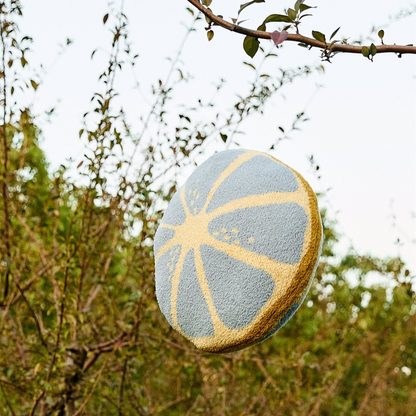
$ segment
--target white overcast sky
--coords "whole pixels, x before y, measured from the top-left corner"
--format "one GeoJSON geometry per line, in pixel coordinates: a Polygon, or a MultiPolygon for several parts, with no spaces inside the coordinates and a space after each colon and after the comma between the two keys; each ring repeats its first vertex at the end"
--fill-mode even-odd
{"type": "MultiPolygon", "coordinates": [[[[237,141],[246,148],[267,151],[276,136],[278,125],[289,127],[296,113],[305,109],[310,120],[288,141],[282,142],[270,153],[301,173],[317,192],[330,188],[327,198],[331,215],[338,220],[340,229],[347,236],[340,246],[346,248],[351,240],[357,251],[378,256],[393,256],[400,253],[412,271],[416,272],[416,246],[409,241],[416,239],[415,223],[416,201],[416,56],[404,56],[399,60],[395,55],[385,54],[376,56],[373,64],[359,55],[337,55],[331,64],[325,64],[326,73],[296,81],[268,104],[264,115],[250,118],[242,126],[245,136],[237,141]],[[312,153],[320,168],[321,180],[317,179],[307,160],[312,153]],[[400,230],[392,227],[391,204],[400,230]],[[394,243],[399,237],[405,244],[400,248],[394,243]]],[[[25,9],[20,32],[33,36],[34,41],[29,61],[34,69],[42,62],[49,71],[31,102],[35,113],[40,114],[53,106],[58,106],[50,124],[40,121],[44,136],[43,145],[53,169],[69,157],[82,161],[84,144],[78,137],[83,114],[91,108],[89,101],[97,86],[98,74],[103,71],[104,53],[91,62],[90,53],[98,47],[108,50],[109,40],[108,28],[103,26],[102,19],[107,10],[107,2],[103,0],[27,0],[22,2],[25,9]],[[67,37],[73,40],[73,45],[57,59],[60,47],[67,37]]],[[[151,84],[165,78],[170,65],[165,58],[174,55],[184,34],[183,22],[189,23],[190,15],[185,9],[191,5],[185,0],[125,0],[125,11],[130,21],[131,40],[140,56],[136,66],[136,77],[140,82],[142,93],[150,99],[151,84]]],[[[254,71],[241,63],[250,59],[242,52],[242,36],[216,28],[214,40],[207,42],[204,27],[206,22],[200,21],[195,32],[186,43],[181,64],[195,79],[181,94],[181,102],[191,101],[208,90],[221,78],[228,80],[224,102],[231,105],[237,94],[245,94],[254,71]]],[[[392,24],[390,19],[403,8],[416,7],[413,1],[361,0],[311,0],[306,3],[318,7],[300,31],[306,35],[316,30],[329,34],[341,25],[339,35],[353,39],[369,35],[373,26],[385,28],[385,43],[416,44],[416,21],[415,14],[392,24]]],[[[133,88],[134,78],[126,76],[118,80],[116,87],[133,126],[147,108],[142,96],[133,88]]],[[[319,51],[299,48],[295,43],[286,42],[274,64],[276,68],[319,63],[319,51]]],[[[292,7],[291,1],[270,1],[247,8],[241,17],[249,20],[244,25],[256,28],[266,14],[282,12],[285,7],[292,7]]],[[[234,17],[241,1],[226,1],[214,0],[211,7],[218,14],[234,17]]],[[[208,148],[204,157],[225,148],[219,140],[208,148]]],[[[265,48],[273,47],[271,42],[263,41],[265,48]]],[[[182,185],[189,172],[179,179],[182,185]]]]}

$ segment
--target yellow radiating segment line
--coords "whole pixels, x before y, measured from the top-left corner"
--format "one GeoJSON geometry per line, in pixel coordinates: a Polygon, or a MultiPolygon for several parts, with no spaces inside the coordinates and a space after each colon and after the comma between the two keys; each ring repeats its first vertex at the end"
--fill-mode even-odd
{"type": "Polygon", "coordinates": [[[216,249],[236,259],[257,269],[261,269],[270,274],[274,281],[282,290],[284,292],[290,284],[291,279],[287,279],[287,276],[294,275],[299,265],[297,264],[292,265],[290,264],[278,262],[266,256],[255,253],[240,246],[230,244],[217,240],[212,237],[208,237],[206,243],[216,249]]]}
{"type": "Polygon", "coordinates": [[[215,192],[224,180],[234,171],[242,164],[250,159],[255,156],[258,152],[248,151],[241,155],[235,160],[223,171],[219,177],[214,183],[208,195],[204,205],[201,212],[205,213],[206,210],[215,192]]]}
{"type": "Polygon", "coordinates": [[[176,245],[181,244],[174,236],[173,238],[166,243],[160,248],[156,254],[155,258],[155,262],[156,261],[171,248],[176,245]]]}
{"type": "Polygon", "coordinates": [[[212,299],[210,290],[208,282],[206,278],[202,259],[199,248],[198,246],[195,250],[195,262],[199,284],[209,309],[210,314],[211,318],[214,328],[214,336],[218,335],[219,332],[223,332],[228,330],[219,317],[212,299]]]}
{"type": "Polygon", "coordinates": [[[187,219],[191,214],[187,206],[185,196],[185,192],[186,182],[182,187],[180,191],[180,200],[185,211],[186,217],[187,219]]]}
{"type": "MultiPolygon", "coordinates": [[[[164,223],[160,223],[159,227],[170,229],[175,231],[185,223],[187,218],[190,216],[189,211],[186,205],[185,198],[185,187],[184,185],[181,189],[180,194],[180,200],[186,215],[186,218],[183,224],[175,226],[170,224],[164,223]]],[[[175,237],[174,235],[174,237],[162,246],[156,254],[155,256],[155,260],[159,260],[157,259],[173,246],[177,244],[180,244],[175,237]]]]}
{"type": "Polygon", "coordinates": [[[180,279],[180,274],[181,274],[185,258],[188,252],[188,250],[182,247],[182,249],[178,260],[176,266],[172,280],[171,299],[171,314],[173,325],[177,331],[178,331],[182,334],[184,333],[181,331],[177,321],[177,311],[176,307],[177,301],[178,290],[180,279]]]}
{"type": "Polygon", "coordinates": [[[180,226],[176,225],[173,225],[165,223],[161,223],[159,226],[159,227],[164,228],[175,230],[177,230],[175,229],[180,226]]]}
{"type": "MultiPolygon", "coordinates": [[[[157,253],[155,253],[155,260],[156,260],[168,250],[172,247],[172,245],[178,244],[178,242],[174,243],[175,238],[175,234],[171,240],[170,240],[160,247],[157,253]]],[[[175,231],[179,226],[176,226],[164,223],[159,224],[159,228],[165,228],[170,229],[175,231]]]]}
{"type": "Polygon", "coordinates": [[[284,166],[290,170],[295,176],[298,185],[298,189],[296,193],[301,196],[302,201],[300,204],[305,210],[308,218],[308,222],[307,227],[305,231],[303,248],[301,258],[303,258],[306,253],[311,242],[312,236],[312,222],[311,202],[310,198],[316,198],[316,197],[313,191],[302,176],[287,165],[274,157],[268,154],[264,154],[264,156],[284,166]]]}
{"type": "Polygon", "coordinates": [[[289,202],[294,202],[303,207],[308,203],[306,195],[302,194],[299,191],[287,193],[274,192],[257,195],[253,195],[235,200],[231,201],[208,214],[209,221],[220,215],[239,209],[245,208],[256,207],[272,204],[279,204],[289,202]]]}

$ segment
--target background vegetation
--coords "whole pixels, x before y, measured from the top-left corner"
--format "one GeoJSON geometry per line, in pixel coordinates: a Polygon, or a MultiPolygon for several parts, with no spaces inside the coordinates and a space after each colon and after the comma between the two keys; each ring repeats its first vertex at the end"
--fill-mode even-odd
{"type": "MultiPolygon", "coordinates": [[[[336,256],[337,227],[322,208],[325,242],[316,278],[304,305],[279,333],[263,343],[240,352],[215,355],[200,352],[172,330],[157,307],[154,290],[153,238],[164,209],[176,190],[176,173],[191,164],[212,137],[219,135],[224,143],[237,132],[242,120],[261,109],[284,84],[317,69],[309,67],[255,79],[248,95],[240,97],[228,114],[217,114],[212,120],[194,121],[186,110],[167,119],[164,109],[179,82],[186,82],[186,76],[176,70],[179,55],[172,60],[171,74],[154,87],[154,102],[138,136],[133,134],[122,110],[115,103],[114,79],[124,65],[133,65],[136,58],[129,45],[127,15],[111,9],[102,22],[112,25],[113,38],[108,63],[100,76],[103,88],[92,97],[92,109],[87,112],[79,134],[86,142],[86,156],[76,175],[69,174],[69,165],[52,172],[39,145],[40,131],[30,109],[19,106],[19,99],[28,88],[37,89],[40,81],[27,75],[27,53],[31,39],[18,33],[16,21],[22,12],[20,1],[10,0],[0,5],[2,55],[1,72],[3,117],[1,126],[0,267],[0,415],[8,415],[311,415],[413,415],[416,411],[416,298],[411,275],[400,258],[372,258],[353,251],[336,256]],[[365,277],[372,273],[382,273],[394,282],[393,288],[365,285],[365,277]],[[358,284],[353,286],[348,276],[358,276],[358,284]],[[133,163],[133,156],[140,155],[141,164],[133,163]]],[[[185,107],[213,107],[208,103],[185,103],[185,107]]],[[[302,113],[294,120],[293,129],[302,121],[302,113]]],[[[193,21],[186,34],[192,33],[193,21]]]]}

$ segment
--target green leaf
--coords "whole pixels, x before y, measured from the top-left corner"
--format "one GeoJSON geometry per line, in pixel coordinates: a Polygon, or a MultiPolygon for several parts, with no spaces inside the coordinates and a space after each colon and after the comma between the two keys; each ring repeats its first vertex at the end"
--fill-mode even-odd
{"type": "Polygon", "coordinates": [[[228,136],[226,134],[220,133],[221,138],[224,143],[227,141],[228,136]]]}
{"type": "Polygon", "coordinates": [[[292,22],[290,18],[288,16],[279,14],[271,14],[273,15],[269,15],[264,21],[263,24],[265,24],[271,22],[286,22],[290,23],[292,22]]]}
{"type": "Polygon", "coordinates": [[[332,39],[335,35],[336,35],[340,28],[340,27],[337,29],[331,34],[330,39],[331,41],[332,39]]]}
{"type": "Polygon", "coordinates": [[[379,38],[382,39],[384,38],[384,30],[380,30],[378,33],[379,38]]]}
{"type": "Polygon", "coordinates": [[[30,82],[32,86],[35,91],[37,90],[39,84],[34,81],[35,80],[30,80],[30,82]]]}
{"type": "Polygon", "coordinates": [[[243,47],[246,53],[252,58],[254,57],[258,50],[260,43],[256,38],[250,36],[246,36],[243,43],[243,47]]]}
{"type": "Polygon", "coordinates": [[[325,35],[320,32],[316,31],[312,31],[312,34],[315,39],[321,42],[326,43],[326,40],[325,35]]]}
{"type": "Polygon", "coordinates": [[[240,6],[240,10],[239,8],[238,14],[239,14],[247,7],[255,3],[263,3],[266,1],[264,0],[254,0],[249,2],[248,2],[241,5],[240,6]]]}
{"type": "Polygon", "coordinates": [[[301,13],[305,11],[306,10],[313,8],[316,8],[316,5],[315,7],[306,5],[305,4],[301,4],[299,9],[301,13]]]}
{"type": "Polygon", "coordinates": [[[372,43],[369,50],[370,54],[373,56],[377,53],[377,49],[375,45],[372,43]]]}
{"type": "Polygon", "coordinates": [[[266,24],[262,23],[257,29],[257,30],[262,31],[266,31],[266,24]]]}
{"type": "Polygon", "coordinates": [[[370,54],[370,51],[368,47],[364,46],[363,46],[361,50],[362,55],[368,58],[370,54]]]}
{"type": "Polygon", "coordinates": [[[255,71],[256,69],[256,67],[252,64],[244,61],[243,64],[244,64],[254,69],[255,71]]]}
{"type": "Polygon", "coordinates": [[[54,386],[50,383],[45,381],[43,383],[44,390],[48,391],[52,391],[53,387],[54,386]]]}
{"type": "Polygon", "coordinates": [[[208,42],[209,41],[211,41],[213,39],[214,35],[214,34],[213,30],[209,30],[207,33],[208,42]]]}
{"type": "Polygon", "coordinates": [[[103,23],[105,24],[107,21],[109,16],[108,12],[103,18],[103,23]]]}
{"type": "Polygon", "coordinates": [[[295,11],[298,12],[300,8],[300,7],[304,0],[297,0],[294,6],[295,11]]]}
{"type": "Polygon", "coordinates": [[[209,7],[212,2],[212,0],[203,0],[202,4],[207,7],[209,7]]]}
{"type": "Polygon", "coordinates": [[[292,21],[294,21],[295,20],[297,15],[296,11],[290,8],[289,8],[287,12],[288,16],[291,20],[292,21]]]}

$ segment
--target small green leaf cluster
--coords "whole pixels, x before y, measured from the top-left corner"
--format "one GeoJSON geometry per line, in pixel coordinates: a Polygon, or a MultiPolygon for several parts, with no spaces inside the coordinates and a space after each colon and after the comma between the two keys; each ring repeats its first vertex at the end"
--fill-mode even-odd
{"type": "MultiPolygon", "coordinates": [[[[324,44],[324,48],[322,51],[321,57],[325,60],[330,61],[330,58],[335,54],[331,52],[331,50],[332,46],[341,41],[334,39],[333,39],[336,35],[340,29],[340,27],[338,27],[331,35],[329,39],[329,44],[327,41],[325,34],[322,33],[318,31],[312,31],[312,34],[313,38],[324,44]]],[[[307,48],[307,45],[301,44],[301,46],[306,46],[307,48]]]]}
{"type": "MultiPolygon", "coordinates": [[[[286,14],[272,14],[266,17],[261,25],[256,29],[260,31],[266,31],[267,29],[266,25],[269,23],[289,23],[281,30],[288,30],[293,26],[298,34],[298,28],[302,19],[312,15],[304,12],[315,7],[304,4],[304,0],[297,0],[293,7],[286,10],[286,14]]],[[[243,50],[252,58],[255,56],[259,48],[260,43],[257,38],[250,36],[246,36],[243,42],[243,50]]],[[[262,1],[258,1],[256,2],[251,2],[244,4],[240,7],[239,13],[245,8],[254,3],[264,2],[262,1]]]]}
{"type": "Polygon", "coordinates": [[[373,42],[370,46],[371,47],[363,46],[361,50],[362,55],[369,59],[371,61],[373,61],[373,59],[377,52],[377,47],[376,47],[373,42]]]}

